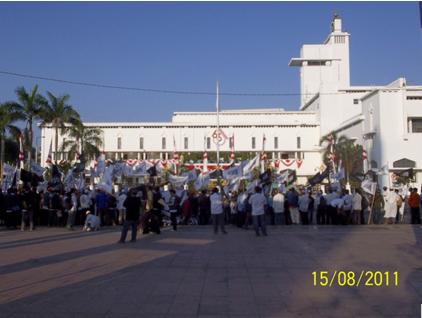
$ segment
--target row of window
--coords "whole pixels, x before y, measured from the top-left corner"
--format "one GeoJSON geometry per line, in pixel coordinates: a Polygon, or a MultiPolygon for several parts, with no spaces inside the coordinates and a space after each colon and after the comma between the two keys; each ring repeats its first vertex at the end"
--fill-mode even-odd
{"type": "MultiPolygon", "coordinates": [[[[167,144],[166,137],[162,137],[161,143],[161,148],[164,150],[168,149],[167,148],[167,144]]],[[[188,148],[189,150],[189,141],[188,137],[184,137],[183,149],[187,150],[188,148]]],[[[278,137],[274,137],[273,144],[273,148],[278,150],[279,146],[278,137]]],[[[118,136],[117,141],[117,149],[121,150],[122,148],[122,138],[118,136]]],[[[140,136],[139,141],[139,149],[144,149],[144,138],[140,136]]],[[[206,141],[206,147],[207,149],[211,149],[211,138],[207,136],[206,141]]],[[[256,137],[252,137],[251,140],[251,147],[252,149],[256,149],[256,137]]],[[[297,149],[301,149],[301,137],[297,137],[296,139],[297,149]]],[[[234,140],[233,138],[229,138],[229,146],[231,149],[234,148],[234,140]]]]}

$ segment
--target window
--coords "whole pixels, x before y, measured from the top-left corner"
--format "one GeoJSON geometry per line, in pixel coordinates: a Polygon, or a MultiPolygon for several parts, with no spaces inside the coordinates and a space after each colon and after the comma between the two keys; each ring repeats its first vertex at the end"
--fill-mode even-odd
{"type": "Polygon", "coordinates": [[[140,149],[144,149],[144,138],[142,137],[140,137],[139,142],[139,147],[140,149]]]}
{"type": "Polygon", "coordinates": [[[353,99],[353,104],[356,104],[354,105],[359,104],[359,99],[353,99]]]}
{"type": "Polygon", "coordinates": [[[229,138],[229,146],[231,149],[234,148],[234,137],[235,136],[229,138]]]}
{"type": "Polygon", "coordinates": [[[301,138],[299,137],[297,137],[297,149],[300,149],[301,147],[301,138]]]}
{"type": "Polygon", "coordinates": [[[274,149],[278,149],[278,137],[274,137],[274,149]]]}
{"type": "Polygon", "coordinates": [[[295,157],[295,152],[285,152],[281,153],[281,159],[294,159],[295,157]]]}
{"type": "Polygon", "coordinates": [[[162,149],[166,149],[166,138],[164,137],[162,137],[162,149]]]}
{"type": "Polygon", "coordinates": [[[117,140],[117,149],[119,149],[119,151],[122,147],[122,142],[121,137],[118,137],[117,140]]]}
{"type": "Polygon", "coordinates": [[[252,137],[251,143],[253,144],[251,146],[253,150],[254,149],[256,148],[256,138],[254,137],[252,137]]]}
{"type": "Polygon", "coordinates": [[[408,118],[408,125],[409,125],[408,129],[410,133],[422,133],[422,118],[408,118]]]}
{"type": "Polygon", "coordinates": [[[184,137],[184,149],[188,149],[188,137],[184,137]]]}
{"type": "Polygon", "coordinates": [[[212,138],[208,137],[206,139],[206,145],[207,149],[210,149],[211,147],[211,139],[212,138]]]}

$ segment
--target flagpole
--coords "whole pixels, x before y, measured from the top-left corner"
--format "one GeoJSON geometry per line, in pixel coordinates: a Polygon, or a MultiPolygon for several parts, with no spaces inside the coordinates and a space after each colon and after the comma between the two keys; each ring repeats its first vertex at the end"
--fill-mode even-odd
{"type": "Polygon", "coordinates": [[[217,163],[216,167],[217,171],[217,184],[218,186],[221,190],[221,195],[223,195],[223,189],[221,189],[221,185],[220,166],[220,143],[219,145],[220,139],[219,141],[220,133],[219,113],[220,104],[219,106],[219,81],[217,81],[216,84],[216,111],[217,131],[217,136],[216,151],[217,163]]]}
{"type": "Polygon", "coordinates": [[[217,80],[216,87],[216,112],[217,130],[217,139],[216,148],[217,166],[217,170],[219,170],[220,166],[220,146],[219,141],[220,133],[219,114],[219,107],[220,109],[219,100],[219,83],[217,80]]]}

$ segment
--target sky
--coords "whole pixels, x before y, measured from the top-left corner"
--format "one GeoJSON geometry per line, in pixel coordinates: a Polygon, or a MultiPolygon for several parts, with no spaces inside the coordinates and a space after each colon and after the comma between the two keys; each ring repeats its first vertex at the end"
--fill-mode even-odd
{"type": "MultiPolygon", "coordinates": [[[[0,70],[46,77],[111,85],[171,90],[215,92],[216,81],[220,80],[222,92],[299,94],[299,69],[287,66],[291,57],[299,57],[302,44],[321,44],[328,35],[333,12],[337,12],[343,19],[343,29],[350,34],[351,85],[386,84],[402,76],[406,77],[408,85],[422,85],[422,33],[417,2],[122,2],[14,2],[0,2],[0,70]]],[[[54,95],[70,94],[70,104],[80,113],[83,120],[92,122],[111,121],[169,121],[173,111],[215,111],[215,97],[204,95],[179,95],[87,87],[0,75],[0,102],[15,99],[14,90],[22,85],[29,89],[37,83],[42,94],[50,90],[54,95]]],[[[287,110],[298,110],[300,96],[221,96],[221,109],[282,107],[287,110]]]]}

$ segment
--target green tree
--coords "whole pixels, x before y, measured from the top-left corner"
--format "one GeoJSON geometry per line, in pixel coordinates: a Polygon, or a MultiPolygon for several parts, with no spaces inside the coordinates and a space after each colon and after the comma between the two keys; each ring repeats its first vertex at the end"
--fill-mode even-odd
{"type": "Polygon", "coordinates": [[[86,127],[81,123],[77,123],[70,127],[68,131],[68,135],[71,139],[64,141],[62,144],[60,151],[68,152],[69,158],[74,158],[77,153],[84,154],[85,158],[96,158],[100,152],[99,147],[102,146],[102,140],[101,138],[102,130],[95,128],[86,127]]]}
{"type": "Polygon", "coordinates": [[[332,163],[330,159],[331,149],[335,154],[335,163],[337,166],[341,159],[342,165],[344,169],[346,182],[351,183],[356,186],[360,181],[359,177],[363,175],[362,145],[356,145],[354,139],[350,139],[343,135],[338,137],[336,133],[331,133],[321,138],[320,142],[325,148],[323,152],[323,161],[325,165],[330,167],[332,163]],[[334,143],[331,147],[331,140],[334,140],[334,143]]]}
{"type": "Polygon", "coordinates": [[[27,152],[27,157],[29,165],[30,166],[32,156],[33,134],[33,124],[34,120],[41,119],[41,115],[42,109],[47,103],[46,99],[38,93],[38,87],[36,84],[29,93],[23,86],[18,87],[15,91],[17,98],[18,102],[7,102],[6,104],[13,108],[19,115],[20,119],[26,122],[25,135],[25,143],[24,147],[27,152]]]}
{"type": "Polygon", "coordinates": [[[2,181],[3,175],[3,167],[5,159],[5,143],[7,134],[12,135],[16,140],[20,133],[20,129],[13,124],[22,119],[21,115],[14,106],[7,104],[0,104],[0,164],[0,178],[2,181]]]}
{"type": "Polygon", "coordinates": [[[55,134],[55,142],[54,146],[55,154],[54,159],[56,163],[59,158],[58,153],[59,146],[58,143],[59,133],[61,135],[68,131],[71,126],[74,125],[80,124],[81,121],[78,113],[68,102],[70,96],[66,94],[58,96],[53,95],[51,92],[47,92],[48,99],[48,103],[44,106],[41,113],[42,120],[42,125],[51,125],[54,130],[55,134]]]}

